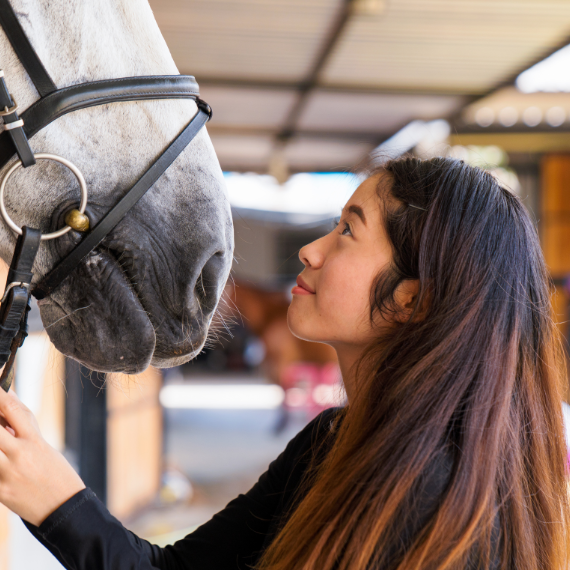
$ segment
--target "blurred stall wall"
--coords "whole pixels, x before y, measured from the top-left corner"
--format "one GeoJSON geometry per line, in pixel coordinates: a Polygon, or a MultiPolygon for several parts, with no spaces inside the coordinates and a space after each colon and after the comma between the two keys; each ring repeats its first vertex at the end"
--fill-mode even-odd
{"type": "Polygon", "coordinates": [[[162,383],[162,374],[154,368],[149,368],[143,373],[136,376],[129,376],[118,374],[108,375],[107,394],[107,409],[108,413],[107,428],[107,496],[109,509],[118,518],[126,517],[147,504],[157,495],[160,487],[162,467],[162,438],[163,428],[162,409],[159,402],[159,393],[162,383]]]}
{"type": "Polygon", "coordinates": [[[10,552],[9,547],[9,512],[7,508],[0,504],[0,570],[8,570],[8,565],[10,552]]]}
{"type": "Polygon", "coordinates": [[[570,276],[570,153],[562,154],[548,154],[543,157],[542,162],[541,199],[541,213],[539,225],[544,256],[556,286],[556,291],[553,297],[555,319],[561,331],[568,341],[569,335],[568,321],[569,317],[568,302],[568,292],[564,290],[564,280],[570,276]]]}

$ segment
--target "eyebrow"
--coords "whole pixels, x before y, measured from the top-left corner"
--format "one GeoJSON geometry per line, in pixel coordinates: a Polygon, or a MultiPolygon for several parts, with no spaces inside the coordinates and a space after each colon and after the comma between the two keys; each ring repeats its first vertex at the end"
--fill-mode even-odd
{"type": "Polygon", "coordinates": [[[357,215],[361,220],[364,225],[366,225],[366,218],[362,208],[360,206],[356,205],[350,205],[347,210],[348,213],[353,213],[357,215]]]}

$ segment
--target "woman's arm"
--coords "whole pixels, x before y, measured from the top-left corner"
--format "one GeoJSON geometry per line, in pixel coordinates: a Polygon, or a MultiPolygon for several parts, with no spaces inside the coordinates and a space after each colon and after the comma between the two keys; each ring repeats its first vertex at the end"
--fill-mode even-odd
{"type": "Polygon", "coordinates": [[[113,517],[90,489],[84,489],[65,503],[53,513],[38,527],[25,523],[32,534],[69,570],[148,570],[152,569],[171,570],[225,570],[251,567],[256,561],[282,496],[282,472],[288,461],[285,451],[270,466],[255,485],[245,495],[239,495],[209,521],[181,540],[165,548],[161,548],[141,539],[127,529],[113,517]]]}
{"type": "Polygon", "coordinates": [[[219,570],[245,568],[255,563],[273,522],[294,492],[303,475],[306,463],[300,459],[310,447],[321,421],[330,411],[321,415],[296,436],[248,493],[239,496],[208,522],[176,544],[162,548],[150,544],[126,529],[106,508],[84,484],[64,458],[43,440],[33,416],[13,394],[1,393],[0,398],[0,411],[9,427],[0,428],[0,501],[23,518],[32,534],[69,570],[219,570]]]}

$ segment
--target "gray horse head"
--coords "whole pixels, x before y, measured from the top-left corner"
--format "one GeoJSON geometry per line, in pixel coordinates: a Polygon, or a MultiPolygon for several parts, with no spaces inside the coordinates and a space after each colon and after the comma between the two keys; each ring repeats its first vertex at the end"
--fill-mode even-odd
{"type": "MultiPolygon", "coordinates": [[[[53,343],[62,352],[95,370],[134,373],[144,370],[150,364],[163,368],[186,362],[200,352],[232,263],[233,229],[222,173],[205,128],[195,139],[96,250],[50,296],[39,302],[43,323],[53,343]]],[[[177,74],[177,70],[147,4],[128,0],[11,0],[17,16],[48,72],[59,88],[88,81],[130,76],[177,74]]],[[[33,152],[49,152],[66,158],[81,168],[90,192],[87,212],[93,226],[135,182],[192,118],[198,109],[192,100],[117,103],[78,111],[58,119],[30,140],[33,152]]],[[[48,231],[63,225],[63,214],[79,200],[78,186],[72,174],[59,164],[39,161],[37,165],[20,171],[10,179],[5,205],[16,223],[48,231]]],[[[4,35],[0,31],[0,67],[4,68],[7,84],[23,110],[39,97],[4,35]]],[[[42,244],[34,269],[39,279],[80,240],[80,235],[71,231],[65,237],[42,244]]],[[[0,226],[0,257],[9,262],[16,238],[2,222],[0,226]]]]}

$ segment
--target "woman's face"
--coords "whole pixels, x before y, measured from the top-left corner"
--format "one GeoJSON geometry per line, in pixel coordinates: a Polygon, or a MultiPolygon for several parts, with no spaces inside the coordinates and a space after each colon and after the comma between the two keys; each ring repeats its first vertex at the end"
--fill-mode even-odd
{"type": "Polygon", "coordinates": [[[376,175],[364,181],[350,198],[343,210],[339,225],[325,236],[300,249],[299,256],[305,267],[298,280],[298,286],[292,289],[293,298],[288,313],[288,324],[294,335],[305,340],[326,343],[338,349],[344,346],[364,346],[373,339],[370,321],[370,293],[373,280],[392,258],[391,248],[383,226],[379,195],[377,191],[380,175],[376,175]]]}

